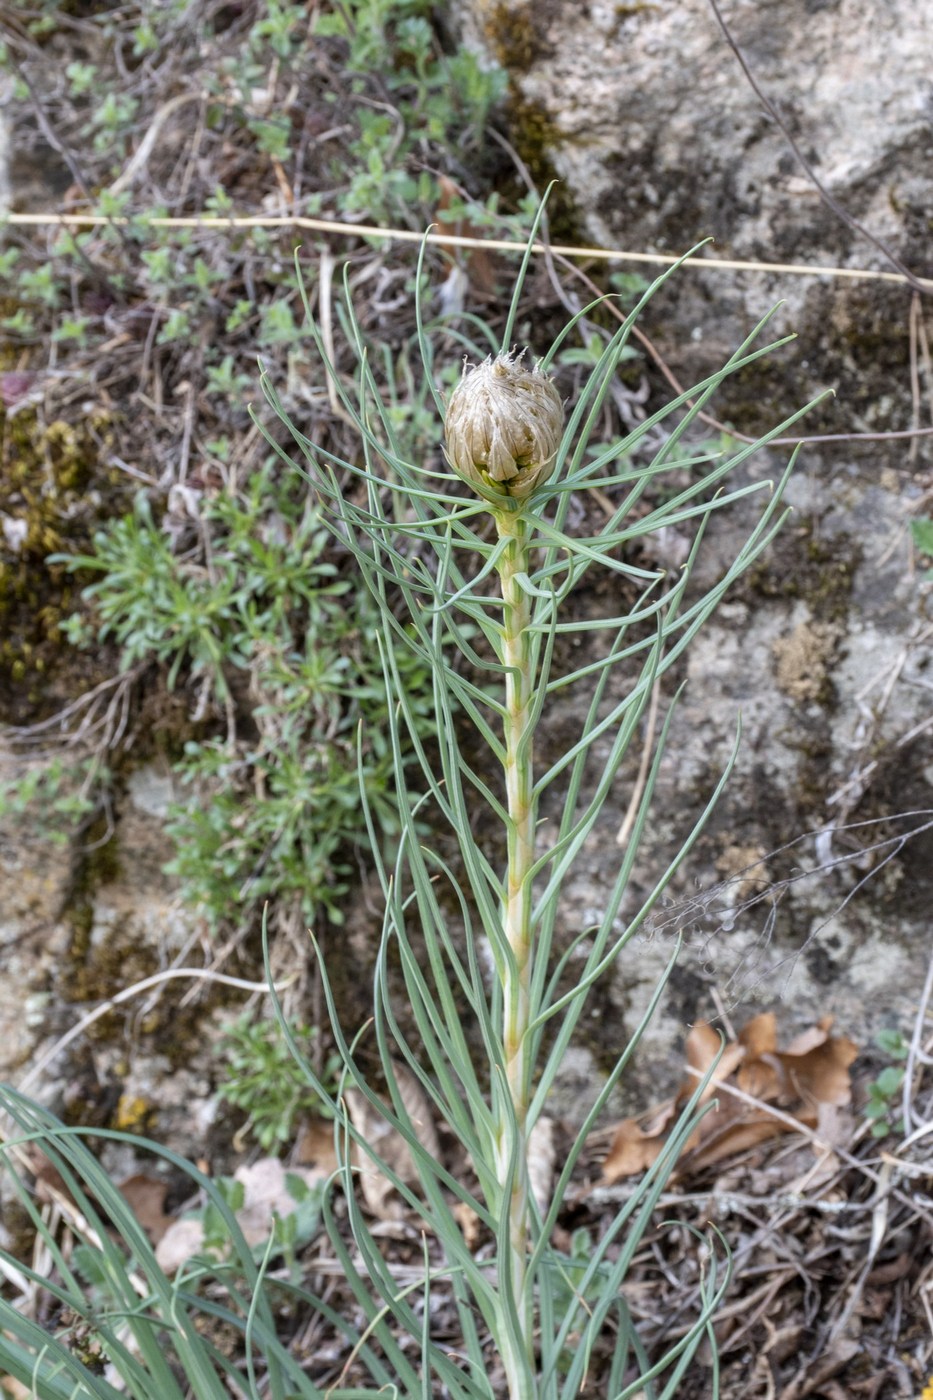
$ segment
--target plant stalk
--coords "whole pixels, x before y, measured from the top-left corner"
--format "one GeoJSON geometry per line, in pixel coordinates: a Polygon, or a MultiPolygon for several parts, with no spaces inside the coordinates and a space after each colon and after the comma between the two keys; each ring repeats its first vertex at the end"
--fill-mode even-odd
{"type": "MultiPolygon", "coordinates": [[[[529,990],[533,961],[531,868],[534,860],[536,818],[533,773],[531,617],[531,600],[518,575],[528,575],[527,522],[522,512],[495,514],[499,535],[510,539],[499,566],[503,603],[502,663],[505,669],[506,713],[504,724],[506,793],[509,820],[506,882],[503,909],[503,927],[509,951],[503,978],[503,1038],[506,1080],[512,1111],[502,1110],[498,1126],[497,1171],[500,1186],[509,1192],[509,1262],[523,1355],[511,1354],[511,1347],[502,1346],[511,1400],[531,1400],[535,1393],[533,1345],[534,1319],[532,1292],[527,1277],[529,1214],[529,1182],[527,1156],[527,1124],[532,1068],[529,1062],[529,990]]],[[[505,1327],[504,1343],[512,1330],[505,1327]]]]}

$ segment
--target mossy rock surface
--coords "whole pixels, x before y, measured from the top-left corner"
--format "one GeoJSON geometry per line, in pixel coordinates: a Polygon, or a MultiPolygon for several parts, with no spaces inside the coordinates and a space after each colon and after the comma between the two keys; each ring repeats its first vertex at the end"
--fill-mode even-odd
{"type": "Polygon", "coordinates": [[[105,465],[112,428],[107,415],[98,412],[73,422],[58,416],[47,423],[34,408],[12,413],[0,413],[0,515],[4,524],[0,543],[0,723],[24,726],[44,719],[107,677],[114,667],[114,658],[107,648],[83,653],[68,645],[61,632],[63,622],[82,609],[81,582],[62,562],[50,562],[50,556],[76,554],[87,550],[94,527],[127,506],[126,482],[116,470],[105,465]]]}

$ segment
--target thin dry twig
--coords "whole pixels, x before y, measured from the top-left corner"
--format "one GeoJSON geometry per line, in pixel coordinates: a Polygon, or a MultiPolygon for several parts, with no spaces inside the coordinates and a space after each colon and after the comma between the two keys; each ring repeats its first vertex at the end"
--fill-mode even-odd
{"type": "Polygon", "coordinates": [[[87,1013],[51,1046],[19,1083],[19,1091],[24,1094],[28,1093],[51,1063],[80,1035],[91,1025],[117,1007],[155,986],[177,979],[193,979],[232,987],[253,993],[257,992],[281,994],[298,974],[293,974],[282,982],[271,987],[267,982],[253,982],[203,968],[175,968],[166,969],[141,980],[122,990],[87,1013]]]}
{"type": "Polygon", "coordinates": [[[829,209],[844,223],[869,241],[897,271],[901,279],[918,292],[927,293],[931,288],[930,280],[918,277],[904,264],[887,244],[853,216],[839,203],[819,177],[776,106],[767,95],[758,81],[745,55],[732,34],[723,16],[717,0],[708,1],[726,41],[736,57],[749,84],[766,111],[781,131],[808,180],[812,183],[829,209]]]}
{"type": "MultiPolygon", "coordinates": [[[[933,426],[924,428],[831,434],[815,434],[797,437],[787,436],[771,439],[769,446],[774,447],[869,441],[909,440],[933,436],[933,426]]],[[[679,397],[685,394],[685,388],[651,339],[637,325],[632,327],[632,334],[644,348],[679,397]]],[[[756,440],[701,409],[697,416],[705,425],[736,440],[750,444],[756,440]]],[[[563,260],[565,265],[574,276],[583,282],[594,295],[599,296],[601,291],[583,270],[563,260]]],[[[609,312],[621,322],[626,318],[610,298],[604,303],[609,312]]],[[[694,407],[693,401],[688,398],[684,400],[688,407],[694,407]]],[[[887,279],[896,274],[878,274],[887,279]]]]}
{"type": "Polygon", "coordinates": [[[660,698],[660,678],[653,685],[650,699],[644,740],[638,772],[628,807],[616,837],[616,843],[621,849],[626,847],[637,817],[645,787],[651,762],[660,698]]]}
{"type": "Polygon", "coordinates": [[[915,1081],[919,1068],[929,1061],[924,1049],[926,1021],[933,990],[933,954],[930,955],[925,980],[916,1015],[905,1065],[902,1089],[902,1114],[906,1136],[899,1146],[898,1153],[902,1154],[933,1131],[933,1122],[925,1119],[918,1123],[914,1110],[915,1081]]]}
{"type": "MultiPolygon", "coordinates": [[[[11,226],[61,226],[85,228],[106,224],[144,223],[153,228],[186,228],[210,230],[231,230],[257,228],[289,228],[361,238],[376,238],[385,240],[524,253],[529,245],[521,241],[418,231],[387,226],[299,216],[190,216],[156,217],[136,216],[132,219],[92,213],[45,213],[9,213],[4,221],[11,226]]],[[[875,269],[714,258],[691,256],[684,258],[671,255],[579,245],[534,243],[532,253],[612,262],[617,261],[669,267],[678,264],[707,271],[742,271],[849,280],[885,281],[933,291],[933,279],[913,277],[905,273],[875,269]]]]}

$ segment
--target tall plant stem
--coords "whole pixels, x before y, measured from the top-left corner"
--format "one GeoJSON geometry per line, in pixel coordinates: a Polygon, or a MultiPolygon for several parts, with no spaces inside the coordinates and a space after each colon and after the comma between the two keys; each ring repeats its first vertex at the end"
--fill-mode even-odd
{"type": "Polygon", "coordinates": [[[496,515],[499,536],[510,540],[499,566],[503,600],[502,661],[505,669],[506,711],[504,727],[508,828],[507,870],[502,920],[509,953],[504,963],[502,990],[505,1071],[510,1105],[502,1105],[498,1123],[497,1162],[499,1184],[509,1192],[509,1264],[523,1354],[503,1350],[511,1400],[531,1400],[536,1392],[532,1342],[534,1323],[532,1294],[526,1278],[529,1222],[529,1189],[527,1155],[527,1121],[532,1067],[529,1061],[529,990],[533,961],[532,886],[536,819],[533,778],[531,600],[520,579],[528,574],[527,521],[521,512],[496,515]]]}

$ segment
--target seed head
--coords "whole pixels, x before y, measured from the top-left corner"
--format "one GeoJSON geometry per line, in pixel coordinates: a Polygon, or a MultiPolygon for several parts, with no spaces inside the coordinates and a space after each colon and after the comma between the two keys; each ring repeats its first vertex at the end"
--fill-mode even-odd
{"type": "Polygon", "coordinates": [[[564,407],[551,379],[536,367],[530,371],[522,366],[523,352],[503,353],[476,366],[465,367],[463,375],[451,396],[445,418],[446,451],[450,465],[472,485],[523,500],[550,476],[562,432],[564,407]]]}

